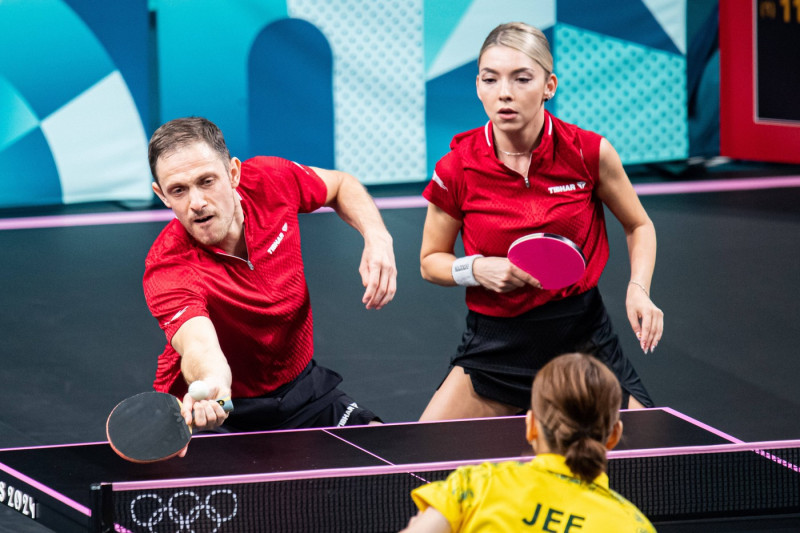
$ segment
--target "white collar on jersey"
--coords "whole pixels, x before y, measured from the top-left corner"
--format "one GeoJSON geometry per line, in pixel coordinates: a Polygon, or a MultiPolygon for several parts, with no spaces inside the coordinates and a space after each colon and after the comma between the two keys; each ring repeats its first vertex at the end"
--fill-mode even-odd
{"type": "MultiPolygon", "coordinates": [[[[487,145],[491,148],[493,148],[491,135],[490,131],[490,127],[491,121],[487,121],[484,127],[485,141],[486,139],[487,145]]],[[[552,117],[548,116],[547,118],[548,122],[548,125],[546,133],[547,137],[552,135],[553,122],[552,124],[552,117]]]]}

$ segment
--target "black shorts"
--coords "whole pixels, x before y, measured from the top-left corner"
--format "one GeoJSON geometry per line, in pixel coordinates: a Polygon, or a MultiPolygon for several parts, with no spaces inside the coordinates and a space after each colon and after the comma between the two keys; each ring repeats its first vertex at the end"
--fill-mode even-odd
{"type": "Polygon", "coordinates": [[[218,431],[225,433],[318,427],[333,427],[349,425],[361,425],[381,420],[369,410],[358,406],[354,400],[337,388],[342,379],[338,373],[316,364],[313,359],[298,377],[269,394],[254,398],[233,398],[234,409],[218,431]]]}
{"type": "Polygon", "coordinates": [[[633,396],[647,408],[654,404],[629,360],[623,355],[620,344],[597,287],[582,294],[547,303],[517,317],[493,317],[469,311],[466,321],[467,325],[456,355],[451,359],[451,366],[461,366],[470,377],[475,391],[481,396],[525,410],[529,408],[532,382],[537,370],[557,355],[578,351],[592,354],[605,363],[616,375],[623,389],[623,407],[627,406],[629,396],[633,396]]]}

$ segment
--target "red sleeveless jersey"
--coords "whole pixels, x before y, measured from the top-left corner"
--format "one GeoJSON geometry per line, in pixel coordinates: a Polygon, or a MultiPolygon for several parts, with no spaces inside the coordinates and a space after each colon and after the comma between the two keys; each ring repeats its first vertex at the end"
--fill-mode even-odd
{"type": "Polygon", "coordinates": [[[307,167],[275,157],[259,157],[243,162],[238,192],[244,213],[244,231],[248,252],[247,261],[202,246],[188,234],[178,220],[172,220],[154,242],[145,262],[144,291],[148,306],[166,334],[167,344],[159,359],[154,388],[183,397],[188,386],[180,376],[180,356],[170,344],[172,337],[187,320],[196,316],[206,316],[211,320],[233,374],[232,393],[233,397],[252,397],[265,394],[294,379],[311,360],[313,352],[312,314],[302,261],[298,213],[312,211],[323,205],[327,192],[324,182],[307,167]]]}
{"type": "Polygon", "coordinates": [[[581,247],[587,260],[586,273],[576,284],[559,290],[548,291],[527,287],[501,294],[478,287],[467,287],[466,302],[469,309],[486,315],[502,317],[517,316],[549,301],[584,292],[596,286],[608,259],[609,250],[602,202],[595,195],[598,183],[600,136],[562,121],[546,112],[541,143],[532,153],[527,185],[524,177],[504,165],[495,155],[491,121],[482,127],[456,135],[451,142],[451,151],[437,163],[433,177],[422,194],[426,199],[462,223],[461,235],[466,254],[506,257],[510,244],[518,238],[531,233],[553,233],[567,237],[581,247]]]}

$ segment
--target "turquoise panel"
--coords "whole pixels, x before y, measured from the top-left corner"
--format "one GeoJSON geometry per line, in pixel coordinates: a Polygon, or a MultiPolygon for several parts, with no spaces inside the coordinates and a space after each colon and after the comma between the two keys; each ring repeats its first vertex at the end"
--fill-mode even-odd
{"type": "Polygon", "coordinates": [[[245,153],[249,148],[247,140],[247,77],[250,49],[256,37],[268,24],[288,16],[286,4],[283,0],[262,1],[244,0],[173,0],[158,3],[158,37],[161,122],[184,116],[200,115],[212,120],[222,129],[232,153],[245,153]]]}
{"type": "Polygon", "coordinates": [[[98,81],[113,71],[114,67],[109,57],[94,35],[78,16],[63,2],[56,0],[6,0],[0,3],[0,51],[0,73],[6,77],[25,98],[38,117],[45,117],[98,81]]]}
{"type": "Polygon", "coordinates": [[[556,72],[560,80],[556,96],[560,118],[605,136],[617,150],[624,163],[629,164],[681,159],[688,156],[688,134],[686,100],[685,60],[683,56],[649,48],[586,31],[566,25],[558,24],[556,30],[556,72]]]}
{"type": "Polygon", "coordinates": [[[557,0],[557,18],[559,23],[564,24],[607,35],[611,37],[636,43],[651,48],[656,48],[676,54],[680,52],[659,22],[653,15],[648,7],[639,0],[611,1],[600,7],[595,0],[557,0]]]}
{"type": "Polygon", "coordinates": [[[251,157],[262,154],[274,155],[312,166],[334,168],[334,147],[333,60],[330,47],[324,36],[316,27],[305,21],[297,19],[284,19],[268,26],[255,41],[251,53],[249,71],[249,150],[239,157],[251,157]]]}
{"type": "Polygon", "coordinates": [[[475,91],[475,77],[477,73],[477,66],[475,62],[471,62],[429,81],[426,85],[426,128],[427,174],[430,178],[437,161],[449,151],[449,146],[453,136],[461,132],[482,126],[488,119],[475,91]]]}
{"type": "Polygon", "coordinates": [[[10,207],[30,205],[50,205],[62,203],[62,194],[58,172],[52,157],[46,140],[40,129],[36,128],[0,152],[0,166],[3,170],[0,174],[0,207],[10,207]]]}
{"type": "Polygon", "coordinates": [[[424,11],[424,24],[425,70],[427,71],[431,64],[438,54],[441,48],[448,40],[452,31],[456,28],[460,19],[473,2],[472,0],[426,0],[424,11]]]}
{"type": "Polygon", "coordinates": [[[4,77],[0,76],[0,110],[2,110],[3,120],[0,120],[0,152],[7,146],[37,127],[39,123],[38,119],[23,98],[17,91],[4,77]]]}

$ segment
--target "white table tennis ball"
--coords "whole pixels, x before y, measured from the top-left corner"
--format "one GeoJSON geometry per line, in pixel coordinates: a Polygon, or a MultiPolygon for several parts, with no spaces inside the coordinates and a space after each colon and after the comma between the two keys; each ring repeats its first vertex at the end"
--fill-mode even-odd
{"type": "Polygon", "coordinates": [[[208,396],[210,391],[208,385],[203,381],[198,380],[190,384],[188,391],[191,397],[196,401],[205,400],[208,396]]]}

